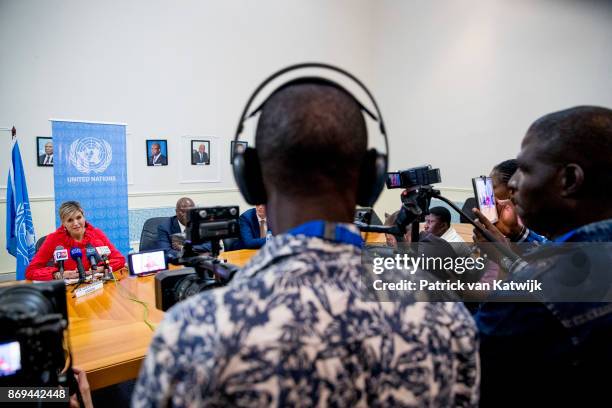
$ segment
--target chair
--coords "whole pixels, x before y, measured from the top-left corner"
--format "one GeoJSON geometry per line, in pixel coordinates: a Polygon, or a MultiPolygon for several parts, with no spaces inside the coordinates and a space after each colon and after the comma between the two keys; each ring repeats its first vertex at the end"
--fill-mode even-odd
{"type": "Polygon", "coordinates": [[[37,241],[35,245],[35,251],[38,252],[38,251],[43,244],[47,236],[46,235],[41,237],[37,240],[37,241]]]}
{"type": "MultiPolygon", "coordinates": [[[[462,207],[462,211],[469,215],[470,220],[475,220],[475,216],[472,211],[472,208],[477,208],[476,198],[472,197],[468,197],[465,201],[462,207]]],[[[462,214],[460,214],[460,222],[463,223],[469,223],[469,220],[462,214]]]]}
{"type": "Polygon", "coordinates": [[[383,224],[379,217],[371,207],[363,207],[355,210],[354,221],[359,221],[371,225],[375,225],[379,226],[383,224]]]}
{"type": "Polygon", "coordinates": [[[223,239],[223,244],[225,251],[231,251],[235,250],[242,249],[240,244],[241,240],[238,238],[226,238],[228,239],[223,239]]]}
{"type": "Polygon", "coordinates": [[[139,246],[139,251],[152,250],[158,248],[158,234],[157,230],[159,225],[168,219],[168,217],[153,217],[145,221],[141,234],[139,246]]]}
{"type": "MultiPolygon", "coordinates": [[[[37,241],[35,245],[35,252],[38,252],[40,248],[43,244],[47,236],[46,235],[41,237],[37,240],[37,241]]],[[[55,265],[55,263],[53,257],[51,257],[46,266],[50,267],[55,265]]]]}

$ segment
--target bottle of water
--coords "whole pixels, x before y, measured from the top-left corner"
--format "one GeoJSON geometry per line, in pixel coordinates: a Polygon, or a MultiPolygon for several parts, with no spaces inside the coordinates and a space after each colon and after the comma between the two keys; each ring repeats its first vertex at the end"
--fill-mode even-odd
{"type": "Polygon", "coordinates": [[[270,241],[271,240],[273,236],[271,231],[269,229],[266,234],[266,242],[270,241]]]}

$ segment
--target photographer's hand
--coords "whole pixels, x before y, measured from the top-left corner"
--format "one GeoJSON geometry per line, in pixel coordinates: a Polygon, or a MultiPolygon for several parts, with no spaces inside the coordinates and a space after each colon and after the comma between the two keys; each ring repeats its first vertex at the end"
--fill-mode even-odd
{"type": "MultiPolygon", "coordinates": [[[[503,243],[508,245],[508,240],[504,234],[494,225],[490,221],[487,217],[482,214],[477,208],[473,208],[472,210],[476,217],[475,223],[479,226],[484,229],[492,235],[496,242],[503,243]]],[[[481,233],[476,227],[473,231],[474,233],[474,242],[489,242],[481,233]]]]}
{"type": "Polygon", "coordinates": [[[496,204],[499,220],[495,223],[495,227],[505,236],[509,238],[520,236],[523,229],[523,227],[519,222],[516,210],[511,200],[499,200],[496,204]]]}
{"type": "MultiPolygon", "coordinates": [[[[75,378],[78,384],[79,390],[81,394],[83,402],[85,408],[93,408],[93,404],[92,400],[90,387],[87,378],[85,371],[79,368],[73,366],[72,369],[75,375],[75,378]]],[[[80,405],[76,393],[71,396],[70,401],[70,408],[78,408],[80,405]]]]}

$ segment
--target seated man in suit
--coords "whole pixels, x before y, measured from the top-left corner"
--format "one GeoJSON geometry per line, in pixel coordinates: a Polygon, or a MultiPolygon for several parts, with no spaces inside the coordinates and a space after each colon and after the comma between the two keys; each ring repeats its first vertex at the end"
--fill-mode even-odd
{"type": "Polygon", "coordinates": [[[52,166],[53,164],[53,146],[52,142],[47,142],[44,147],[45,153],[39,156],[38,164],[44,166],[52,166]]]}
{"type": "Polygon", "coordinates": [[[209,164],[209,157],[204,144],[200,144],[197,151],[195,150],[193,151],[192,156],[192,164],[209,164]]]}
{"type": "Polygon", "coordinates": [[[240,217],[240,224],[241,246],[242,248],[253,249],[259,249],[266,243],[266,235],[269,230],[267,225],[265,205],[257,205],[256,208],[245,211],[240,217]]]}
{"type": "Polygon", "coordinates": [[[161,153],[161,147],[159,143],[153,143],[151,146],[151,156],[148,157],[148,165],[154,165],[152,166],[162,165],[166,165],[168,164],[167,159],[167,157],[161,153]]]}
{"type": "MultiPolygon", "coordinates": [[[[183,247],[176,243],[173,244],[171,235],[179,233],[184,233],[187,223],[187,214],[189,209],[195,207],[194,201],[190,198],[186,197],[182,197],[176,202],[175,216],[169,218],[158,226],[158,248],[166,250],[170,254],[178,257],[183,247]]],[[[209,243],[193,246],[199,252],[211,252],[211,244],[209,243]]]]}

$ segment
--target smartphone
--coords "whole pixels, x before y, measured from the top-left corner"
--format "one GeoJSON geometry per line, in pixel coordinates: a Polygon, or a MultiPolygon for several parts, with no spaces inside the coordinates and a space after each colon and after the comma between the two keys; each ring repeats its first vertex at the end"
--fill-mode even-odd
{"type": "Polygon", "coordinates": [[[491,177],[481,176],[472,179],[473,188],[478,208],[492,223],[498,222],[498,217],[493,189],[493,186],[491,177]]]}
{"type": "Polygon", "coordinates": [[[137,276],[143,276],[155,273],[167,269],[167,263],[164,251],[162,250],[152,250],[154,251],[149,251],[130,254],[128,257],[128,263],[130,274],[137,276]]]}

